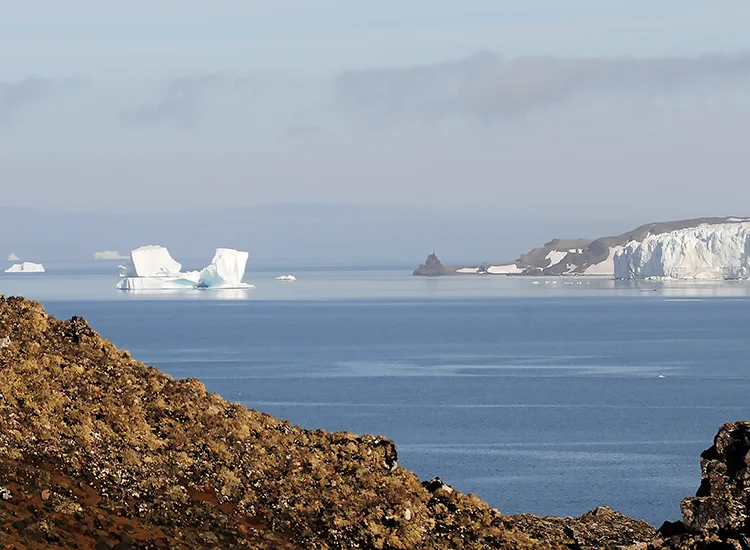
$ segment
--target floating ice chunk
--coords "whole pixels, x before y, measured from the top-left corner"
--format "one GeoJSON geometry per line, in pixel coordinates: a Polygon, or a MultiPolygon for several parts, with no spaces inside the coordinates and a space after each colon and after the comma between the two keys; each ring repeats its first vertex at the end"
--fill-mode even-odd
{"type": "Polygon", "coordinates": [[[296,281],[296,277],[295,276],[290,274],[291,275],[286,275],[278,276],[277,275],[276,280],[287,281],[296,281]]]}
{"type": "Polygon", "coordinates": [[[210,264],[199,273],[199,279],[196,284],[200,288],[248,288],[251,286],[242,282],[244,276],[249,253],[227,248],[217,248],[214,256],[210,264]]]}
{"type": "Polygon", "coordinates": [[[15,264],[4,271],[7,273],[38,273],[45,272],[45,269],[42,264],[38,263],[28,262],[24,262],[20,264],[15,264]]]}
{"type": "Polygon", "coordinates": [[[154,245],[139,247],[131,252],[132,262],[119,266],[121,279],[116,288],[123,290],[181,290],[201,288],[240,289],[254,288],[253,286],[242,282],[249,253],[225,248],[218,248],[210,264],[201,271],[180,272],[181,264],[173,259],[166,248],[154,245]]]}
{"type": "Polygon", "coordinates": [[[181,264],[172,258],[167,248],[157,245],[148,245],[137,248],[131,251],[131,258],[134,268],[135,275],[139,277],[162,277],[179,275],[182,267],[181,264]]]}
{"type": "Polygon", "coordinates": [[[94,252],[94,260],[117,260],[128,259],[127,256],[120,255],[118,251],[110,250],[94,252]]]}
{"type": "Polygon", "coordinates": [[[7,259],[9,261],[20,261],[20,259],[15,253],[11,252],[7,259]]]}

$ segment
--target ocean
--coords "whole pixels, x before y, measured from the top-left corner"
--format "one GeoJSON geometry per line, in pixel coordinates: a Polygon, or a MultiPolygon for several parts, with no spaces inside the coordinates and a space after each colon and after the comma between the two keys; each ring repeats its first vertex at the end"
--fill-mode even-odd
{"type": "Polygon", "coordinates": [[[93,269],[0,276],[0,293],[40,299],[50,313],[59,317],[84,316],[98,332],[137,358],[178,378],[196,377],[225,398],[310,428],[381,434],[397,442],[400,463],[424,480],[437,476],[461,491],[474,493],[503,512],[575,516],[602,504],[658,526],[662,521],[679,519],[679,500],[694,493],[700,482],[699,456],[723,422],[750,418],[750,371],[745,364],[750,353],[747,322],[750,317],[750,283],[617,283],[604,279],[489,277],[459,277],[435,280],[411,277],[406,269],[352,271],[329,269],[295,271],[298,282],[275,281],[272,270],[252,272],[247,278],[258,288],[237,292],[198,291],[132,294],[113,289],[118,277],[93,269]]]}

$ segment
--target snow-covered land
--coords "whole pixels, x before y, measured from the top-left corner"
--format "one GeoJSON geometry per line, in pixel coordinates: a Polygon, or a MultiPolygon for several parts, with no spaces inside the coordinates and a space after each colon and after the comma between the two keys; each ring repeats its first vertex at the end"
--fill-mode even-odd
{"type": "Polygon", "coordinates": [[[523,272],[523,269],[518,268],[516,264],[505,264],[503,265],[491,266],[487,268],[487,274],[518,274],[523,272]]]}
{"type": "Polygon", "coordinates": [[[15,264],[4,271],[7,273],[41,273],[46,271],[42,264],[38,263],[28,262],[24,262],[19,264],[15,264]]]}
{"type": "Polygon", "coordinates": [[[123,290],[178,290],[204,288],[231,289],[253,288],[253,285],[242,282],[249,253],[226,248],[217,248],[214,257],[209,265],[201,271],[181,272],[182,265],[173,259],[166,248],[156,245],[148,245],[131,250],[131,262],[127,265],[119,266],[121,279],[116,288],[123,290]]]}
{"type": "Polygon", "coordinates": [[[128,259],[128,257],[121,255],[118,251],[110,250],[94,252],[94,260],[115,260],[128,259]]]}
{"type": "Polygon", "coordinates": [[[607,275],[612,276],[614,273],[614,257],[622,250],[623,246],[614,246],[609,248],[609,252],[607,258],[603,261],[599,263],[593,264],[585,268],[582,275],[607,275]]]}
{"type": "Polygon", "coordinates": [[[20,261],[20,259],[15,253],[11,252],[7,259],[9,261],[20,261]]]}
{"type": "Polygon", "coordinates": [[[614,258],[614,276],[618,279],[638,279],[655,278],[678,279],[740,279],[750,277],[750,221],[736,223],[704,224],[696,227],[676,230],[671,232],[647,236],[641,241],[630,241],[614,258]]]}

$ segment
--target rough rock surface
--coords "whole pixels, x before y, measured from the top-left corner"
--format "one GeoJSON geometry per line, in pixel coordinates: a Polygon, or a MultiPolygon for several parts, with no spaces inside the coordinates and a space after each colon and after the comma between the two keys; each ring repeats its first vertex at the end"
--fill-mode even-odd
{"type": "Polygon", "coordinates": [[[420,265],[417,269],[414,270],[413,275],[418,276],[427,276],[431,277],[449,275],[456,275],[456,269],[445,267],[438,258],[434,252],[426,257],[425,263],[420,265]]]}
{"type": "Polygon", "coordinates": [[[666,539],[663,547],[675,549],[699,549],[703,548],[750,549],[750,449],[750,420],[723,425],[715,437],[713,446],[702,453],[701,458],[702,481],[695,497],[684,499],[681,504],[683,518],[682,523],[668,523],[659,530],[666,539]]]}
{"type": "Polygon", "coordinates": [[[652,540],[656,531],[648,525],[602,508],[576,519],[504,516],[476,497],[459,493],[437,479],[422,485],[414,474],[398,466],[395,444],[382,437],[306,430],[210,394],[197,379],[176,380],[135,360],[103,339],[81,317],[62,322],[47,315],[38,302],[0,296],[0,465],[0,548],[168,549],[444,549],[616,548],[652,540]]]}
{"type": "Polygon", "coordinates": [[[207,392],[198,380],[176,380],[135,360],[103,339],[81,317],[62,322],[47,315],[39,303],[0,296],[0,549],[70,548],[89,549],[347,549],[352,548],[413,549],[611,549],[650,550],[750,549],[750,420],[722,425],[711,447],[701,455],[702,481],[696,495],[682,502],[683,522],[666,523],[658,530],[602,506],[577,518],[541,517],[525,514],[507,517],[472,495],[463,495],[438,478],[420,483],[414,474],[398,466],[395,444],[379,436],[304,430],[262,413],[233,404],[207,392]]]}

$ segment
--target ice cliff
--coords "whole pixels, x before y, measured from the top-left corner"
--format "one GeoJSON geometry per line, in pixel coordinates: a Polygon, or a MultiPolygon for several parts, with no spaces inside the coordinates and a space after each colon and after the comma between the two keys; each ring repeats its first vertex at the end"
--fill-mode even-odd
{"type": "Polygon", "coordinates": [[[7,273],[37,273],[46,272],[42,264],[30,262],[24,262],[19,264],[15,264],[4,271],[7,273]]]}
{"type": "Polygon", "coordinates": [[[226,248],[217,248],[214,257],[209,265],[201,271],[181,272],[182,265],[172,258],[168,250],[164,247],[156,245],[148,245],[131,250],[131,263],[119,267],[121,279],[116,288],[123,290],[176,290],[202,288],[235,289],[240,288],[250,288],[254,286],[242,282],[249,253],[226,248]]]}
{"type": "Polygon", "coordinates": [[[646,236],[642,241],[630,241],[614,258],[615,279],[638,279],[655,278],[678,279],[741,279],[750,277],[750,221],[738,223],[704,224],[695,227],[676,230],[671,232],[646,236]]]}
{"type": "Polygon", "coordinates": [[[199,276],[198,287],[205,288],[247,288],[251,285],[241,282],[244,275],[249,254],[247,252],[224,248],[217,248],[214,256],[209,265],[201,271],[199,276]]]}

